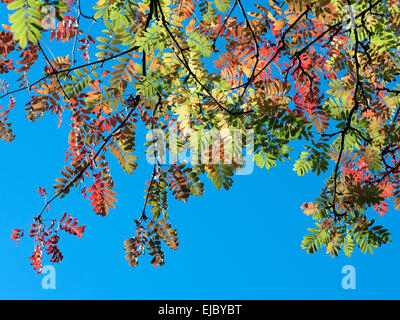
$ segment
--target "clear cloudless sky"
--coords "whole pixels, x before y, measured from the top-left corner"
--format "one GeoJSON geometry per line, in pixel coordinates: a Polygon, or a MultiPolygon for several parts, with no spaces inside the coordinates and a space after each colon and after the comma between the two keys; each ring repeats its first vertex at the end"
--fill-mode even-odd
{"type": "MultiPolygon", "coordinates": [[[[34,124],[25,119],[24,105],[28,99],[28,94],[18,94],[16,106],[12,112],[11,120],[17,137],[13,143],[0,143],[0,197],[1,201],[0,228],[1,260],[0,267],[0,299],[399,299],[400,278],[398,270],[400,246],[400,215],[392,206],[384,217],[372,212],[373,217],[392,232],[392,243],[377,249],[373,255],[356,252],[351,259],[343,255],[333,259],[322,251],[310,256],[300,246],[302,238],[313,225],[313,220],[302,213],[301,204],[319,195],[325,176],[308,175],[300,178],[292,169],[293,161],[281,163],[270,171],[257,169],[250,175],[235,177],[233,187],[228,191],[218,191],[207,181],[205,194],[199,198],[193,197],[186,203],[169,200],[169,213],[172,224],[178,231],[180,245],[177,251],[166,250],[166,265],[154,269],[147,256],[141,259],[137,268],[130,267],[124,257],[123,241],[134,234],[134,219],[139,217],[143,206],[145,182],[150,178],[152,166],[144,161],[144,130],[139,130],[137,142],[138,148],[137,155],[142,156],[138,168],[132,175],[125,174],[113,160],[112,173],[118,194],[117,208],[104,217],[94,215],[87,199],[83,199],[77,189],[64,198],[53,203],[47,216],[60,218],[65,211],[87,226],[82,239],[61,232],[60,247],[65,259],[56,265],[56,290],[43,290],[41,283],[44,276],[35,274],[28,258],[33,250],[32,238],[25,236],[17,246],[10,238],[12,229],[27,226],[44,205],[37,193],[38,185],[49,190],[63,165],[67,146],[68,118],[58,129],[56,115],[46,115],[34,124]],[[356,290],[342,289],[342,267],[352,264],[356,271],[356,290]]],[[[11,90],[17,85],[8,75],[11,90]]],[[[0,102],[4,106],[8,103],[6,99],[0,102]]],[[[246,2],[249,9],[252,1],[246,2]]]]}

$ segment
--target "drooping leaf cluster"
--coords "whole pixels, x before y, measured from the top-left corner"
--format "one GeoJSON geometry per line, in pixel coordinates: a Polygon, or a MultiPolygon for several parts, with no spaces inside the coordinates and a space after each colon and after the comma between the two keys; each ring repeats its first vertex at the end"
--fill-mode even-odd
{"type": "MultiPolygon", "coordinates": [[[[295,158],[293,169],[299,175],[310,173],[329,175],[319,197],[313,202],[305,202],[301,208],[317,222],[300,245],[311,254],[324,246],[328,254],[336,257],[341,249],[349,256],[357,246],[364,253],[390,241],[389,232],[381,226],[376,226],[372,215],[388,213],[388,201],[393,200],[395,207],[400,208],[399,150],[400,146],[399,114],[400,108],[400,87],[396,85],[400,74],[400,17],[398,3],[393,0],[336,1],[298,0],[270,1],[249,7],[243,0],[226,0],[99,0],[91,11],[81,1],[3,0],[10,15],[8,25],[3,25],[0,50],[1,98],[9,98],[8,107],[0,108],[0,138],[8,142],[14,139],[8,116],[15,104],[25,102],[26,117],[31,121],[37,121],[46,113],[56,114],[59,125],[69,125],[67,160],[54,186],[55,193],[35,219],[37,229],[50,202],[67,195],[75,187],[88,197],[96,215],[106,216],[117,201],[109,158],[114,157],[126,173],[131,174],[137,169],[135,139],[139,121],[149,130],[145,157],[154,164],[145,192],[144,208],[135,222],[135,234],[124,243],[130,265],[136,266],[140,255],[148,251],[155,266],[165,264],[164,247],[176,249],[178,245],[177,231],[170,226],[168,211],[168,196],[185,201],[204,193],[204,179],[209,179],[218,188],[230,189],[236,173],[252,161],[261,168],[270,169],[281,162],[295,158]],[[18,88],[10,88],[5,76],[11,72],[19,72],[18,88]],[[303,148],[296,156],[290,143],[301,140],[303,148]],[[180,153],[192,151],[191,161],[180,162],[180,153]],[[28,101],[14,99],[18,93],[29,91],[28,101]],[[245,159],[242,154],[246,146],[246,141],[250,157],[245,159]],[[41,78],[31,70],[37,68],[43,69],[41,78]]],[[[44,238],[39,232],[35,238],[38,242],[33,259],[39,267],[44,238]]],[[[16,231],[12,238],[19,239],[22,235],[16,231]]]]}

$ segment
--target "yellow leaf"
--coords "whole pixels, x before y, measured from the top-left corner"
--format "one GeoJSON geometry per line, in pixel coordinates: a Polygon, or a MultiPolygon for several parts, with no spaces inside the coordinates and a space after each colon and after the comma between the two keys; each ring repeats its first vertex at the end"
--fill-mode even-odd
{"type": "Polygon", "coordinates": [[[268,18],[274,22],[276,21],[276,18],[270,13],[272,12],[268,12],[268,18]]]}
{"type": "Polygon", "coordinates": [[[179,28],[183,28],[183,25],[180,23],[174,20],[171,20],[170,23],[175,26],[179,28]]]}
{"type": "Polygon", "coordinates": [[[260,18],[260,19],[264,16],[260,13],[256,12],[248,12],[248,15],[256,18],[260,18]]]}
{"type": "Polygon", "coordinates": [[[195,21],[196,23],[196,18],[193,18],[189,23],[186,28],[185,31],[187,34],[191,33],[194,29],[195,21]]]}
{"type": "Polygon", "coordinates": [[[68,182],[66,179],[60,178],[56,178],[56,182],[58,182],[64,184],[68,182]]]}
{"type": "Polygon", "coordinates": [[[255,7],[264,13],[267,12],[267,9],[264,7],[258,4],[255,4],[255,7]]]}
{"type": "Polygon", "coordinates": [[[140,3],[139,1],[138,5],[140,8],[141,9],[144,11],[149,11],[150,9],[150,7],[143,3],[140,3]]]}
{"type": "Polygon", "coordinates": [[[301,208],[307,216],[315,214],[318,210],[318,206],[315,204],[311,202],[307,203],[304,203],[301,207],[301,208]]]}
{"type": "Polygon", "coordinates": [[[285,24],[285,18],[282,18],[282,19],[275,21],[274,26],[275,29],[278,30],[282,30],[282,29],[285,24]]]}

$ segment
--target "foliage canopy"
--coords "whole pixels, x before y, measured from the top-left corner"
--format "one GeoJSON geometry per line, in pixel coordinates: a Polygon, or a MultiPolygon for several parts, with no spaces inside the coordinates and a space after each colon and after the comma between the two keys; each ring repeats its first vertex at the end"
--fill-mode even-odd
{"type": "MultiPolygon", "coordinates": [[[[388,230],[375,224],[371,208],[381,215],[388,211],[388,201],[393,200],[396,209],[400,209],[399,144],[400,86],[396,86],[400,73],[400,13],[398,1],[390,0],[322,0],[270,0],[247,12],[241,0],[98,0],[90,15],[83,10],[79,0],[1,0],[9,15],[8,24],[2,24],[0,54],[1,98],[9,100],[8,107],[0,107],[0,139],[10,142],[15,138],[8,117],[15,104],[17,93],[29,92],[29,98],[25,105],[26,115],[30,121],[37,121],[46,113],[52,113],[71,126],[66,163],[56,180],[54,196],[49,197],[45,189],[39,188],[39,194],[45,198],[45,207],[34,217],[29,234],[34,238],[35,249],[31,257],[34,269],[41,273],[43,252],[49,254],[52,262],[62,261],[62,255],[57,246],[60,229],[82,238],[85,227],[74,218],[65,214],[59,219],[45,217],[50,203],[65,196],[75,187],[87,196],[96,214],[106,216],[117,200],[108,159],[114,156],[128,175],[136,171],[135,136],[139,123],[162,134],[167,141],[165,150],[160,148],[159,139],[154,135],[145,143],[148,158],[154,159],[153,171],[147,184],[143,211],[135,221],[135,233],[124,244],[130,266],[136,266],[141,255],[148,251],[153,266],[164,265],[164,248],[178,249],[177,231],[172,228],[168,214],[168,195],[183,201],[203,194],[203,179],[209,178],[218,189],[231,187],[235,173],[246,165],[240,155],[244,146],[232,142],[232,131],[243,142],[252,131],[251,159],[258,167],[270,169],[291,156],[290,142],[301,140],[303,148],[293,167],[297,174],[332,172],[320,194],[314,201],[304,203],[301,208],[317,222],[300,245],[312,254],[322,247],[333,257],[341,250],[349,257],[357,247],[364,253],[390,241],[388,230]],[[189,137],[213,130],[220,133],[211,148],[204,148],[196,154],[209,161],[178,162],[179,153],[195,146],[189,137]],[[18,88],[9,88],[6,75],[19,73],[18,88]],[[160,160],[167,150],[176,159],[167,165],[160,160]],[[34,70],[43,70],[40,78],[34,70]]],[[[11,237],[18,242],[25,231],[15,228],[11,237]]]]}

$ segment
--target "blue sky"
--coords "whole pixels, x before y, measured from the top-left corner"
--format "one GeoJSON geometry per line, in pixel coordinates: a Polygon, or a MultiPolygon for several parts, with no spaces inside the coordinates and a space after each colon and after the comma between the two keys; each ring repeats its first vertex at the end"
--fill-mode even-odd
{"type": "Polygon", "coordinates": [[[156,268],[150,265],[148,256],[141,259],[137,268],[130,267],[124,257],[123,241],[134,234],[134,219],[139,217],[143,206],[145,181],[151,177],[152,166],[144,161],[144,131],[139,131],[137,155],[141,156],[138,168],[132,175],[125,175],[114,161],[112,173],[118,195],[117,210],[111,210],[107,217],[95,216],[87,199],[83,199],[77,190],[66,197],[53,203],[48,215],[60,218],[65,210],[87,226],[82,239],[63,233],[59,244],[65,260],[56,265],[56,290],[43,290],[41,283],[43,275],[36,275],[29,263],[33,245],[30,238],[24,237],[17,246],[9,237],[13,228],[26,226],[42,207],[44,200],[37,195],[37,186],[46,187],[49,191],[64,163],[68,126],[66,121],[58,129],[56,116],[47,115],[34,124],[25,119],[24,104],[29,96],[19,93],[11,118],[17,137],[13,143],[0,143],[0,195],[2,202],[0,218],[0,240],[2,251],[0,270],[0,299],[399,299],[400,278],[398,271],[400,244],[400,216],[392,206],[383,218],[372,212],[373,217],[392,232],[392,242],[375,250],[374,255],[355,253],[351,259],[343,255],[333,259],[322,251],[310,256],[300,246],[302,238],[313,225],[312,219],[303,214],[300,206],[318,196],[325,177],[310,175],[300,177],[292,170],[293,162],[281,163],[270,171],[257,169],[249,176],[235,176],[233,187],[228,191],[218,191],[207,181],[204,195],[199,198],[193,197],[186,203],[169,200],[169,213],[172,224],[178,231],[180,245],[177,251],[166,250],[166,265],[156,268]],[[356,290],[344,290],[341,285],[342,267],[350,264],[356,268],[356,290]]]}

